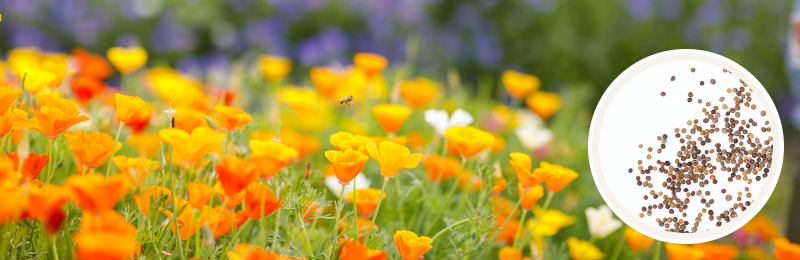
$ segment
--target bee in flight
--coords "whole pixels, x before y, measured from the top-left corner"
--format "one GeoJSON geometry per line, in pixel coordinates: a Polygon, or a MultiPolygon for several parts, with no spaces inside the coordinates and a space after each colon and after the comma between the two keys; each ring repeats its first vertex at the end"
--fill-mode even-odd
{"type": "Polygon", "coordinates": [[[352,95],[349,95],[344,98],[340,100],[340,104],[347,104],[349,107],[350,105],[349,103],[354,99],[352,95]]]}

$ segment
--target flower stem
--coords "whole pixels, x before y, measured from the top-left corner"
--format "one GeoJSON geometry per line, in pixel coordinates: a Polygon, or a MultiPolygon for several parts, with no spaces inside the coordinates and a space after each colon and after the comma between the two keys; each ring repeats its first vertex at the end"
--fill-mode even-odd
{"type": "MultiPolygon", "coordinates": [[[[175,212],[172,215],[172,220],[174,227],[175,225],[175,230],[174,234],[177,242],[177,247],[179,251],[181,258],[181,259],[185,259],[181,240],[179,233],[179,229],[177,219],[177,215],[179,214],[176,199],[173,198],[172,201],[173,207],[175,212]]],[[[172,196],[178,196],[175,192],[175,182],[174,173],[170,173],[171,183],[171,192],[172,196]]]]}
{"type": "MultiPolygon", "coordinates": [[[[555,192],[549,191],[547,195],[546,199],[542,208],[542,216],[549,207],[550,203],[555,194],[555,192]]],[[[534,232],[536,227],[538,224],[541,218],[542,217],[538,218],[534,221],[534,224],[531,228],[532,232],[534,232]]]]}
{"type": "Polygon", "coordinates": [[[653,255],[653,260],[659,260],[661,255],[661,251],[662,243],[660,240],[656,240],[655,249],[655,251],[653,255]]]}
{"type": "Polygon", "coordinates": [[[436,241],[437,238],[443,235],[448,231],[451,229],[468,222],[471,219],[465,219],[454,223],[447,227],[443,229],[437,233],[432,237],[431,236],[431,240],[436,241]]]}
{"type": "Polygon", "coordinates": [[[620,230],[619,234],[621,235],[618,235],[617,244],[612,254],[611,260],[615,260],[617,259],[619,255],[621,250],[624,243],[622,232],[620,230]]]}
{"type": "Polygon", "coordinates": [[[464,171],[465,165],[468,160],[466,157],[462,157],[461,168],[457,177],[456,178],[454,183],[445,201],[441,206],[438,211],[438,212],[432,220],[432,224],[428,228],[424,234],[429,234],[441,218],[445,210],[449,204],[454,194],[457,187],[458,187],[458,183],[464,171]]]}
{"type": "MultiPolygon", "coordinates": [[[[371,234],[375,221],[379,212],[380,207],[382,203],[382,199],[381,199],[379,199],[375,212],[373,214],[370,226],[369,226],[366,237],[369,238],[371,234]]],[[[382,198],[385,190],[385,189],[387,182],[391,179],[388,177],[384,177],[384,182],[383,182],[380,195],[377,197],[382,198]]]]}
{"type": "Polygon", "coordinates": [[[278,208],[274,226],[273,231],[273,237],[270,248],[274,251],[276,246],[277,238],[279,230],[279,226],[281,218],[281,212],[282,212],[280,208],[278,208]]]}
{"type": "Polygon", "coordinates": [[[45,184],[49,184],[52,178],[53,173],[52,170],[53,166],[52,166],[55,162],[53,159],[53,147],[54,139],[52,138],[47,138],[49,139],[48,146],[48,163],[47,176],[45,184]]]}
{"type": "Polygon", "coordinates": [[[59,260],[59,258],[57,248],[56,240],[57,234],[51,236],[52,239],[51,242],[53,252],[53,256],[55,260],[59,260]]]}
{"type": "MultiPolygon", "coordinates": [[[[355,192],[357,187],[356,184],[356,179],[358,178],[354,178],[353,181],[353,202],[352,200],[353,206],[353,223],[355,224],[357,223],[358,213],[359,215],[357,208],[357,202],[356,204],[357,197],[355,192]]],[[[357,241],[358,239],[358,229],[356,224],[356,228],[355,237],[357,241]]]]}
{"type": "Polygon", "coordinates": [[[115,153],[117,149],[116,148],[119,138],[122,129],[125,123],[124,121],[120,121],[120,122],[117,133],[116,134],[111,154],[107,159],[107,163],[106,178],[108,178],[110,174],[111,166],[112,163],[111,160],[115,153]]]}
{"type": "MultiPolygon", "coordinates": [[[[517,248],[521,239],[522,239],[523,229],[524,228],[518,228],[518,231],[516,235],[515,236],[514,248],[517,248]]],[[[520,219],[520,223],[521,225],[524,224],[525,218],[529,210],[527,210],[523,209],[522,214],[520,219]]]]}
{"type": "Polygon", "coordinates": [[[302,213],[301,213],[297,215],[298,222],[302,229],[304,234],[306,243],[309,248],[313,250],[312,246],[311,246],[308,234],[305,228],[305,223],[302,217],[301,218],[302,213]]]}
{"type": "MultiPolygon", "coordinates": [[[[523,190],[523,194],[519,196],[521,197],[520,198],[516,204],[515,204],[513,209],[499,229],[496,229],[496,230],[493,236],[489,239],[489,243],[493,243],[499,234],[502,229],[503,231],[503,229],[513,216],[518,208],[522,201],[522,199],[527,192],[527,190],[523,190]]],[[[485,248],[489,248],[491,247],[487,247],[485,248]]]]}
{"type": "MultiPolygon", "coordinates": [[[[336,241],[339,235],[339,230],[340,212],[341,214],[337,204],[336,221],[333,226],[334,230],[334,236],[331,241],[331,245],[329,251],[329,259],[333,259],[333,253],[336,246],[336,241]]],[[[340,204],[343,200],[344,192],[344,188],[345,186],[346,185],[342,184],[342,188],[340,192],[339,201],[340,204]]],[[[352,224],[356,225],[356,229],[357,229],[357,225],[358,224],[354,223],[352,224]]],[[[385,186],[385,181],[384,183],[384,188],[385,186]]]]}

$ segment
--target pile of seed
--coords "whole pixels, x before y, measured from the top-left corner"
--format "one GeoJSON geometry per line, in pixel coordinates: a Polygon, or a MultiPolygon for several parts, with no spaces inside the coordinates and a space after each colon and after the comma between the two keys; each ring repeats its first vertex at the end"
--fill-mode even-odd
{"type": "MultiPolygon", "coordinates": [[[[759,107],[751,96],[752,91],[742,79],[739,86],[727,88],[716,104],[696,99],[702,108],[702,117],[687,120],[686,127],[675,128],[673,133],[656,136],[657,145],[656,152],[660,155],[667,145],[678,145],[680,149],[671,160],[656,160],[655,164],[649,165],[641,160],[637,160],[638,167],[628,169],[628,173],[638,172],[635,177],[636,183],[647,191],[642,197],[646,204],[641,207],[640,219],[655,214],[657,225],[670,232],[685,233],[698,232],[698,227],[703,220],[712,221],[718,227],[738,216],[737,211],[743,212],[752,204],[750,188],[746,186],[743,191],[730,191],[725,189],[725,183],[742,182],[749,184],[759,182],[768,177],[772,159],[773,150],[771,134],[765,141],[752,134],[757,131],[768,133],[772,131],[764,110],[760,111],[761,118],[742,118],[742,110],[755,110],[759,107]],[[701,211],[692,214],[688,213],[690,203],[701,203],[701,211]],[[660,174],[666,176],[666,181],[659,183],[652,183],[652,174],[660,174]],[[721,140],[711,139],[711,133],[721,133],[729,138],[721,140]],[[722,203],[726,209],[721,213],[710,209],[713,204],[718,209],[720,205],[714,203],[722,203]],[[712,192],[722,192],[713,196],[719,198],[724,195],[724,201],[715,201],[712,196],[712,192]]],[[[709,79],[710,86],[701,81],[699,86],[720,88],[716,79],[709,79]]],[[[647,162],[651,159],[652,147],[647,147],[647,162]]],[[[689,91],[687,100],[690,104],[693,100],[694,94],[689,91]]],[[[671,76],[670,81],[675,81],[675,77],[671,76]]],[[[639,144],[638,148],[643,148],[644,144],[639,144]]],[[[691,68],[691,72],[696,72],[695,68],[691,68]]],[[[731,73],[724,69],[723,73],[731,73]]]]}

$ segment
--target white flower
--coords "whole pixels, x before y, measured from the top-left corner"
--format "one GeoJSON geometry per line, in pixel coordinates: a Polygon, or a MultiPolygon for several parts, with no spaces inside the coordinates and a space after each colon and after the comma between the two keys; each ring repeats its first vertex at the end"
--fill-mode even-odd
{"type": "Polygon", "coordinates": [[[433,127],[437,134],[444,136],[447,129],[454,126],[466,126],[470,124],[474,121],[473,117],[467,112],[459,108],[453,112],[452,116],[448,115],[447,111],[443,110],[430,109],[426,110],[424,114],[425,120],[427,122],[433,127]]]}
{"type": "MultiPolygon", "coordinates": [[[[325,184],[330,191],[338,197],[342,191],[342,186],[339,182],[338,178],[332,175],[325,177],[325,184]]],[[[356,189],[364,189],[369,188],[371,184],[371,180],[368,179],[363,173],[359,173],[355,178],[355,183],[356,189]]],[[[354,185],[346,185],[344,189],[344,196],[345,196],[354,190],[354,185]]]]}
{"type": "Polygon", "coordinates": [[[522,145],[528,150],[536,150],[549,143],[553,138],[553,133],[545,127],[543,120],[533,113],[527,110],[524,110],[517,112],[516,116],[518,123],[515,133],[522,145]]]}
{"type": "Polygon", "coordinates": [[[586,208],[585,213],[587,218],[590,234],[595,238],[600,239],[604,238],[618,229],[622,226],[622,222],[614,218],[612,213],[608,206],[604,204],[598,207],[597,209],[593,208],[586,208]]]}

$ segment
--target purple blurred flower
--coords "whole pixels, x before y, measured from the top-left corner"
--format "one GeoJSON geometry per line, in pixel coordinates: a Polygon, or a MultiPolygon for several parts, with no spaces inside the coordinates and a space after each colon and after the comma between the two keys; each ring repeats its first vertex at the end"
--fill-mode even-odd
{"type": "Polygon", "coordinates": [[[309,12],[315,11],[320,9],[324,7],[327,2],[323,0],[306,0],[302,1],[296,0],[265,0],[279,10],[278,11],[278,15],[289,21],[294,21],[298,20],[302,18],[309,12]]]}
{"type": "Polygon", "coordinates": [[[285,38],[285,34],[288,29],[285,22],[277,18],[271,18],[250,23],[245,30],[245,39],[250,46],[257,46],[263,48],[267,52],[279,55],[288,55],[289,45],[285,38]]]}
{"type": "Polygon", "coordinates": [[[179,60],[176,65],[175,68],[182,74],[190,76],[194,78],[202,78],[203,74],[203,71],[200,60],[196,57],[188,56],[184,58],[179,60]]]}
{"type": "Polygon", "coordinates": [[[724,14],[722,10],[720,2],[717,0],[708,0],[704,4],[697,8],[695,15],[695,21],[702,27],[710,26],[720,24],[724,19],[724,14]]]}
{"type": "Polygon", "coordinates": [[[649,20],[652,15],[653,4],[654,6],[653,0],[626,0],[625,6],[629,13],[635,18],[639,20],[649,20]]]}
{"type": "Polygon", "coordinates": [[[196,46],[197,40],[194,31],[181,26],[174,14],[168,13],[161,16],[156,28],[153,33],[152,40],[153,49],[157,52],[170,52],[174,51],[189,52],[196,46]]]}
{"type": "Polygon", "coordinates": [[[481,22],[482,16],[479,10],[472,4],[463,3],[456,7],[455,22],[457,26],[467,28],[475,28],[479,27],[481,22]]]}
{"type": "Polygon", "coordinates": [[[3,1],[1,9],[11,14],[15,14],[22,17],[31,16],[35,16],[39,9],[40,0],[16,1],[10,0],[12,1],[3,1]]]}

